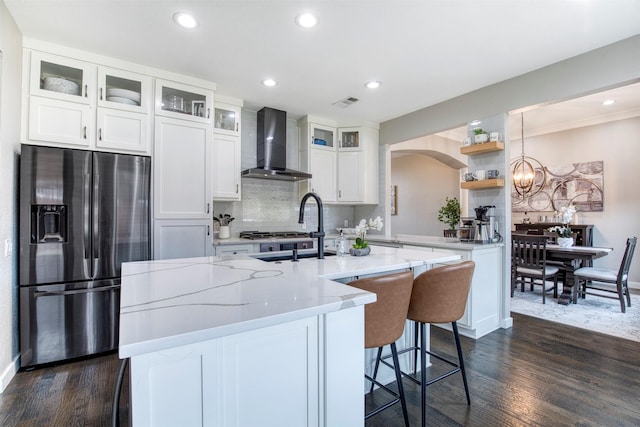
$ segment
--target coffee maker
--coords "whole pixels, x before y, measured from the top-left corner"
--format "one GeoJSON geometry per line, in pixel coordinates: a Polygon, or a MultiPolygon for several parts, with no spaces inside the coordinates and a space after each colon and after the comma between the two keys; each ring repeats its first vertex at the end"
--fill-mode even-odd
{"type": "Polygon", "coordinates": [[[475,208],[476,215],[475,224],[474,241],[480,243],[489,243],[494,241],[494,228],[495,206],[491,205],[489,206],[482,206],[475,208]]]}

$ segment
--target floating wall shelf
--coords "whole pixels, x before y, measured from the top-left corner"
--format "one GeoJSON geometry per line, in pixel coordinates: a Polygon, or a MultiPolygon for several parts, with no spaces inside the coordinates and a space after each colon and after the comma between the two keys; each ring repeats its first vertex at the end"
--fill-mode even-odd
{"type": "Polygon", "coordinates": [[[467,146],[460,147],[460,153],[467,155],[472,155],[485,153],[497,151],[504,150],[504,143],[499,141],[493,141],[479,144],[475,144],[467,146]]]}
{"type": "Polygon", "coordinates": [[[461,183],[461,188],[464,189],[474,190],[479,189],[483,189],[504,187],[504,179],[485,179],[487,180],[473,181],[467,181],[461,183]]]}

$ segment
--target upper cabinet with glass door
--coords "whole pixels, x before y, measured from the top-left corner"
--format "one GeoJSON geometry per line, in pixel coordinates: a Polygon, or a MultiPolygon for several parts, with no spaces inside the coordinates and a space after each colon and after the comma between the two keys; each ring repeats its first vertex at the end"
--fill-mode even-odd
{"type": "Polygon", "coordinates": [[[335,150],[336,144],[336,128],[334,127],[313,123],[309,123],[311,138],[310,143],[312,148],[319,148],[324,149],[335,150]]]}
{"type": "Polygon", "coordinates": [[[151,77],[116,69],[105,67],[98,67],[98,107],[115,108],[135,112],[147,113],[150,112],[151,98],[151,77]]]}
{"type": "Polygon", "coordinates": [[[62,100],[86,104],[91,104],[95,96],[95,65],[88,63],[60,56],[51,55],[41,52],[34,51],[31,55],[30,94],[62,100]]]}
{"type": "Polygon", "coordinates": [[[360,133],[359,128],[339,128],[339,135],[338,139],[339,143],[339,149],[345,151],[357,151],[361,150],[360,139],[360,133]]]}
{"type": "Polygon", "coordinates": [[[214,109],[214,131],[218,133],[231,135],[234,136],[239,136],[241,131],[240,126],[241,120],[241,107],[231,104],[218,102],[219,97],[216,97],[217,100],[214,109]]]}
{"type": "Polygon", "coordinates": [[[155,104],[155,114],[179,119],[188,120],[204,123],[211,123],[212,119],[213,101],[213,91],[198,87],[186,85],[180,83],[158,79],[156,81],[155,104]]]}

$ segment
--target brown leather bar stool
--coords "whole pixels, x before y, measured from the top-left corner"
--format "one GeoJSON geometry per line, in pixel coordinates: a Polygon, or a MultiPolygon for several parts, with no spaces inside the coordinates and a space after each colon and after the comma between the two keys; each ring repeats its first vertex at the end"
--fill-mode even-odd
{"type": "Polygon", "coordinates": [[[420,350],[421,369],[420,382],[411,376],[408,378],[421,385],[421,414],[422,426],[426,426],[426,387],[451,375],[461,371],[468,405],[470,405],[470,397],[457,325],[457,321],[463,316],[465,309],[475,266],[474,261],[466,261],[461,263],[434,268],[426,271],[415,278],[408,314],[407,318],[416,322],[416,345],[419,326],[420,344],[414,347],[417,362],[417,350],[420,350]],[[449,360],[426,349],[426,325],[432,323],[450,323],[451,323],[458,356],[458,363],[449,360]],[[454,367],[455,368],[435,378],[427,380],[426,375],[426,358],[428,354],[454,367]]]}
{"type": "Polygon", "coordinates": [[[402,373],[399,366],[397,349],[395,343],[403,333],[412,291],[414,277],[412,271],[368,278],[351,281],[348,285],[377,294],[377,302],[365,305],[365,348],[379,348],[379,355],[385,345],[390,345],[397,384],[398,393],[371,377],[365,374],[365,378],[375,384],[395,397],[392,401],[378,407],[365,415],[365,420],[400,401],[405,423],[409,427],[409,422],[402,380],[402,373]]]}

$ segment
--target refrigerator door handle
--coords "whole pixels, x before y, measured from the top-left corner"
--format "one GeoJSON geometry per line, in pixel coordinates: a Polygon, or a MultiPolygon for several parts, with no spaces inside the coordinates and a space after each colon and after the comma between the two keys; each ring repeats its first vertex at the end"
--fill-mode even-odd
{"type": "Polygon", "coordinates": [[[90,215],[91,215],[89,202],[90,196],[90,191],[91,177],[89,174],[85,174],[84,178],[83,199],[83,206],[84,204],[83,212],[84,216],[83,221],[84,249],[84,259],[85,277],[91,277],[92,273],[90,263],[90,257],[89,253],[91,249],[91,243],[89,227],[91,223],[90,215]]]}
{"type": "Polygon", "coordinates": [[[99,192],[100,176],[95,170],[94,174],[93,197],[94,199],[92,203],[93,207],[93,222],[92,220],[93,228],[92,232],[93,234],[93,255],[94,267],[93,271],[96,272],[96,265],[100,255],[99,252],[99,246],[98,242],[100,242],[99,229],[99,205],[95,199],[99,197],[99,192]]]}
{"type": "Polygon", "coordinates": [[[78,289],[74,290],[60,291],[34,291],[34,297],[55,296],[67,295],[82,294],[90,293],[95,292],[109,291],[117,289],[121,289],[119,284],[117,285],[112,285],[94,288],[78,289]]]}

